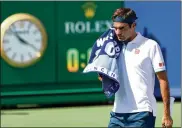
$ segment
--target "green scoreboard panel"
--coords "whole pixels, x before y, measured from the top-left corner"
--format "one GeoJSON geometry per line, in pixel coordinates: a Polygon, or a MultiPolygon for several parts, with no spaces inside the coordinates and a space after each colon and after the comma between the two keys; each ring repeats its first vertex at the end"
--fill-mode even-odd
{"type": "Polygon", "coordinates": [[[40,20],[44,26],[47,34],[47,48],[41,59],[36,63],[25,68],[19,68],[10,66],[2,57],[0,58],[1,64],[1,78],[2,104],[21,104],[25,103],[30,104],[40,103],[43,104],[58,103],[83,102],[100,101],[104,99],[107,101],[101,89],[101,83],[98,79],[96,73],[82,74],[83,70],[88,62],[92,47],[97,38],[112,25],[111,17],[116,8],[123,7],[123,1],[95,1],[91,2],[83,1],[1,1],[1,23],[10,16],[17,13],[28,13],[34,16],[40,20]]]}
{"type": "Polygon", "coordinates": [[[58,27],[57,25],[58,31],[58,38],[59,42],[58,44],[59,50],[58,56],[59,54],[58,61],[60,66],[59,67],[59,82],[64,82],[68,81],[73,82],[81,82],[93,80],[98,80],[97,77],[96,73],[84,74],[82,74],[82,72],[87,63],[89,59],[91,49],[96,39],[105,31],[111,26],[112,22],[111,18],[113,13],[115,9],[121,7],[121,2],[114,2],[110,1],[102,2],[85,2],[81,1],[83,2],[61,2],[60,1],[57,13],[58,11],[58,22],[57,20],[58,27]]]}

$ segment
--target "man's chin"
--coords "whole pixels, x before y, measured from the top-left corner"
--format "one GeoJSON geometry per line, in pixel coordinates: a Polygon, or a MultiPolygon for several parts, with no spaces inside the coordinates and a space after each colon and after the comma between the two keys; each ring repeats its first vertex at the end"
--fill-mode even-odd
{"type": "Polygon", "coordinates": [[[125,41],[125,39],[122,39],[118,38],[119,41],[125,41]]]}

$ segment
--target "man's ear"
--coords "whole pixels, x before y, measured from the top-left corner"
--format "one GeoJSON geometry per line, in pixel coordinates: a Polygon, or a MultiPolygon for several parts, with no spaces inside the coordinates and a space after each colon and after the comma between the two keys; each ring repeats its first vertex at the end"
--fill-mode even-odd
{"type": "Polygon", "coordinates": [[[132,25],[132,27],[136,27],[136,23],[135,21],[132,25]]]}
{"type": "Polygon", "coordinates": [[[136,27],[136,23],[134,23],[136,22],[132,23],[131,28],[135,28],[136,27]]]}

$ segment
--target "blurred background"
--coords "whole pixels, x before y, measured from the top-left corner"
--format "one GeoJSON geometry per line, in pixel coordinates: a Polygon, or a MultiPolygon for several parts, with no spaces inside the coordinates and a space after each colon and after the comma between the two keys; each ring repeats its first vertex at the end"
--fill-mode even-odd
{"type": "MultiPolygon", "coordinates": [[[[1,65],[1,117],[2,127],[41,127],[45,126],[54,127],[68,127],[72,126],[89,127],[103,127],[107,126],[109,119],[109,112],[111,111],[114,98],[107,99],[102,90],[101,84],[96,73],[82,74],[83,69],[87,64],[93,44],[98,37],[112,25],[111,17],[114,11],[120,7],[128,7],[133,9],[136,13],[138,17],[137,24],[137,30],[143,35],[157,41],[161,47],[165,59],[170,87],[171,96],[175,97],[174,112],[173,111],[174,121],[174,127],[181,127],[181,42],[181,1],[163,1],[159,2],[153,1],[92,1],[25,1],[1,1],[1,59],[0,57],[1,65]],[[38,49],[34,49],[33,43],[38,49]],[[18,41],[25,44],[20,45],[18,41]]],[[[156,79],[155,91],[155,95],[158,101],[158,114],[156,126],[161,127],[162,105],[159,84],[156,79]]]]}

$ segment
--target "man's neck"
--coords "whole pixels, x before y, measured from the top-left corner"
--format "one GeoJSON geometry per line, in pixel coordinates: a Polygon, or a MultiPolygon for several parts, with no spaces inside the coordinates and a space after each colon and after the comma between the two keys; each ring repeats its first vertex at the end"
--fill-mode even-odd
{"type": "Polygon", "coordinates": [[[132,36],[127,40],[121,42],[126,45],[127,45],[129,41],[130,43],[137,35],[136,31],[133,35],[132,33],[132,36]]]}
{"type": "Polygon", "coordinates": [[[132,33],[131,39],[130,37],[129,42],[133,40],[137,35],[137,33],[135,31],[133,35],[132,33]]]}

